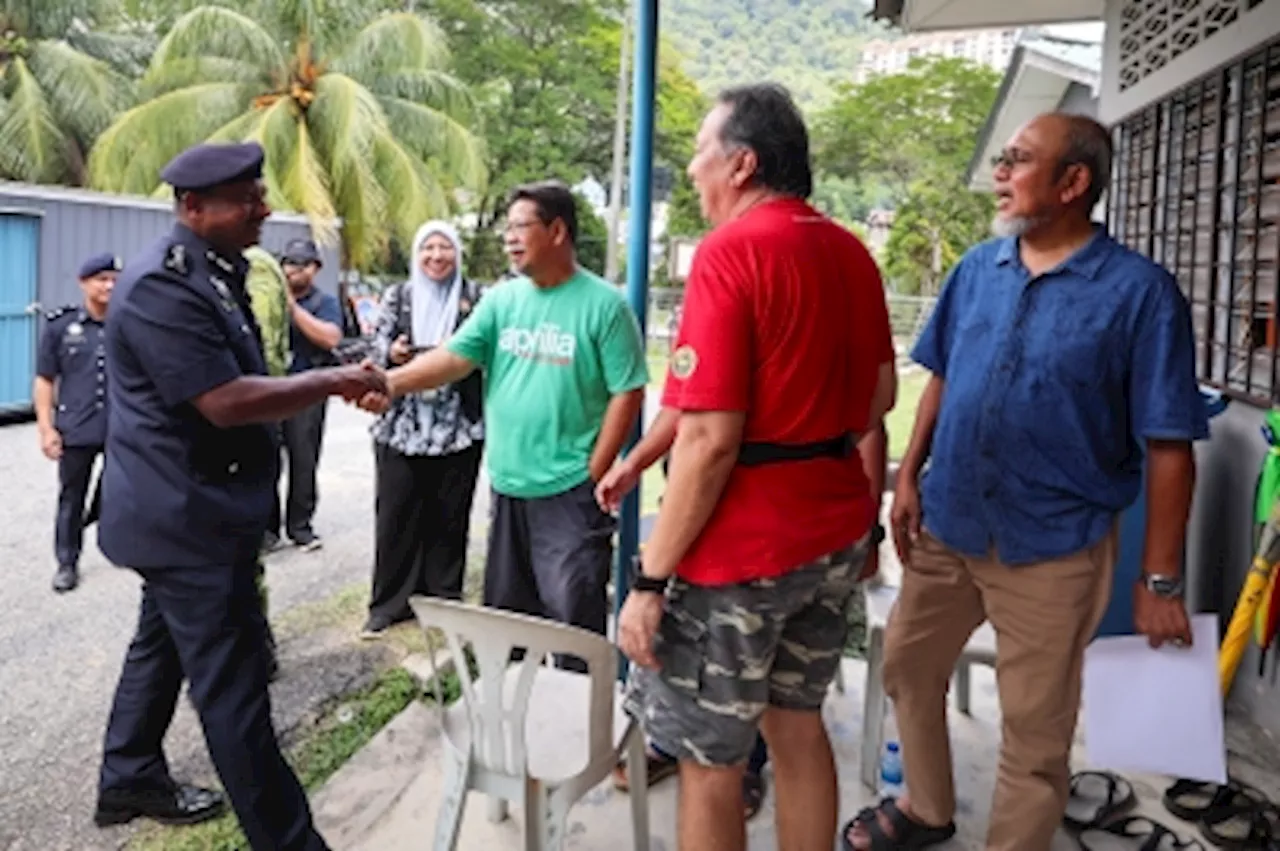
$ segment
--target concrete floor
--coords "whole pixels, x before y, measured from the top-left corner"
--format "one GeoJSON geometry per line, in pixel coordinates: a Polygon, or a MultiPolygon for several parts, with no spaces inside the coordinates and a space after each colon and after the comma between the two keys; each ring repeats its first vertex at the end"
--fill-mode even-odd
{"type": "MultiPolygon", "coordinates": [[[[434,710],[417,703],[404,712],[312,798],[319,827],[332,846],[347,851],[394,851],[431,848],[442,783],[440,730],[434,710]]],[[[982,849],[994,780],[995,754],[999,744],[999,716],[993,671],[975,666],[972,677],[973,718],[951,712],[951,728],[959,804],[957,837],[942,848],[982,849]]],[[[875,795],[858,782],[859,748],[865,663],[846,659],[846,694],[831,693],[824,713],[836,752],[842,799],[842,820],[874,801],[875,795]]],[[[571,812],[565,848],[574,851],[620,851],[632,848],[630,813],[626,796],[615,792],[606,782],[589,793],[571,812]]],[[[1274,747],[1239,725],[1231,725],[1232,772],[1277,799],[1280,791],[1274,747]]],[[[459,851],[521,848],[520,808],[513,805],[510,819],[495,825],[486,820],[486,799],[474,793],[469,795],[459,851]]],[[[651,791],[651,851],[675,851],[675,783],[669,780],[651,791]]],[[[1161,807],[1160,796],[1170,781],[1164,778],[1129,775],[1143,812],[1186,838],[1198,836],[1195,828],[1177,821],[1161,807]]],[[[771,794],[760,814],[749,824],[749,848],[754,851],[776,848],[771,794]]],[[[1051,851],[1080,848],[1078,842],[1060,831],[1051,851]]],[[[1078,741],[1076,769],[1086,768],[1078,741]]]]}

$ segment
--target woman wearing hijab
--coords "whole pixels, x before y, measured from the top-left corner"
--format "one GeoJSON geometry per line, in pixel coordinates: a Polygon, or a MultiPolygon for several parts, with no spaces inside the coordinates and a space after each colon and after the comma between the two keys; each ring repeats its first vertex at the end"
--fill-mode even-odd
{"type": "MultiPolygon", "coordinates": [[[[467,554],[470,514],[484,438],[481,379],[479,370],[461,382],[397,399],[373,426],[377,472],[376,495],[376,551],[369,613],[362,635],[373,639],[393,624],[413,618],[407,600],[417,593],[457,599],[461,597],[467,554]]],[[[385,367],[403,364],[420,352],[443,343],[470,314],[479,296],[479,289],[462,275],[462,244],[454,227],[434,220],[421,226],[413,241],[410,279],[385,293],[373,343],[373,358],[385,367]]]]}

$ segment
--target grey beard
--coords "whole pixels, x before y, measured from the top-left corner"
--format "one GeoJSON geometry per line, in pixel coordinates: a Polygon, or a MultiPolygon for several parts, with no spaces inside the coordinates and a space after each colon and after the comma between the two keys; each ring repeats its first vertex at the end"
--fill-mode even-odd
{"type": "Polygon", "coordinates": [[[1005,238],[1012,237],[1016,238],[1021,237],[1042,223],[1041,220],[1033,217],[1003,217],[998,214],[992,218],[990,230],[996,237],[1005,238]]]}

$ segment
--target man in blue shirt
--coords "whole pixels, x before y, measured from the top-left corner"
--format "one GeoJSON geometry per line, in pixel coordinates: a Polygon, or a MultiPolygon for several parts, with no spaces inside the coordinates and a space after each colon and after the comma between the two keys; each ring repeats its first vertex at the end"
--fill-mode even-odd
{"type": "Polygon", "coordinates": [[[84,261],[77,276],[85,299],[80,306],[68,305],[49,313],[40,343],[33,397],[42,451],[51,460],[58,461],[60,485],[55,525],[55,553],[58,565],[53,582],[54,591],[62,593],[76,589],[84,528],[94,519],[100,503],[96,493],[87,513],[85,504],[95,459],[103,453],[107,426],[104,322],[111,292],[122,262],[113,254],[97,254],[84,261]]]}
{"type": "Polygon", "coordinates": [[[893,701],[910,795],[865,812],[846,828],[845,842],[856,848],[920,847],[943,841],[954,832],[955,799],[946,721],[946,691],[957,657],[975,628],[988,619],[997,633],[997,666],[1003,725],[998,778],[985,847],[990,851],[1047,851],[1066,810],[1070,752],[1080,700],[1083,654],[1107,607],[1112,587],[1118,515],[1139,496],[1144,462],[1148,479],[1148,517],[1141,577],[1134,591],[1135,625],[1153,644],[1191,642],[1181,590],[1183,544],[1195,473],[1191,442],[1207,436],[1207,417],[1197,388],[1190,311],[1170,273],[1114,241],[1090,219],[1108,182],[1112,152],[1109,131],[1088,118],[1048,113],[1021,127],[995,162],[998,239],[976,246],[954,268],[912,356],[931,373],[897,482],[890,524],[904,568],[901,592],[885,636],[884,686],[893,701]]]}
{"type": "Polygon", "coordinates": [[[276,446],[268,425],[337,394],[352,400],[386,388],[380,371],[355,365],[285,377],[267,377],[259,334],[245,286],[248,263],[241,252],[257,242],[269,212],[261,179],[264,152],[255,142],[243,145],[198,145],[175,158],[160,174],[175,190],[178,225],[128,264],[116,285],[106,327],[109,410],[99,545],[111,563],[135,569],[143,581],[138,627],[126,657],[106,731],[95,820],[100,827],[146,817],[168,824],[192,824],[217,816],[225,805],[220,793],[177,783],[170,775],[162,746],[185,678],[215,766],[252,851],[325,851],[327,847],[313,827],[305,792],[280,752],[271,720],[265,621],[255,585],[259,548],[277,480],[276,446]]]}
{"type": "MultiPolygon", "coordinates": [[[[341,342],[343,319],[338,299],[314,286],[315,278],[322,266],[320,253],[312,240],[296,239],[287,244],[282,257],[282,266],[288,281],[287,293],[292,357],[288,371],[291,376],[338,363],[331,351],[341,342]]],[[[307,552],[319,549],[322,542],[312,527],[318,497],[316,476],[323,440],[327,401],[322,400],[284,421],[282,428],[284,453],[287,458],[287,492],[283,517],[283,531],[295,545],[307,552]]],[[[265,535],[264,550],[271,551],[280,545],[281,519],[280,504],[278,498],[265,535]]]]}

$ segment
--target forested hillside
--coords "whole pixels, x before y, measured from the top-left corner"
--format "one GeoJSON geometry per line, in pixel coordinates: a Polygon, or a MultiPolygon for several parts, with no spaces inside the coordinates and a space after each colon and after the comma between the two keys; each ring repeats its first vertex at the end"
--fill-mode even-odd
{"type": "Polygon", "coordinates": [[[825,105],[832,95],[833,83],[850,80],[864,42],[887,34],[884,26],[867,18],[870,4],[867,0],[667,0],[661,4],[663,32],[683,54],[685,71],[709,94],[730,84],[769,78],[787,84],[807,108],[825,105]]]}

